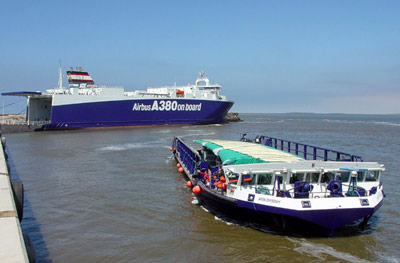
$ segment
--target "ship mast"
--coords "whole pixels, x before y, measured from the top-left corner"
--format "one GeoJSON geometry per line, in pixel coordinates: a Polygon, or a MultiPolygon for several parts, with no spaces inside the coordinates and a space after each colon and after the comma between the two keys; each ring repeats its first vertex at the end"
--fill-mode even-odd
{"type": "Polygon", "coordinates": [[[63,89],[62,84],[62,78],[61,63],[61,58],[59,61],[59,71],[58,86],[57,84],[58,88],[58,89],[62,90],[63,89]]]}

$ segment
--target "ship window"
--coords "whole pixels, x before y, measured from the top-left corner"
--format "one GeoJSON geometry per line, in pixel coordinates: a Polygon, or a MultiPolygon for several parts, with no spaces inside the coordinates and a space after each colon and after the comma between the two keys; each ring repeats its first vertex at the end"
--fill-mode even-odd
{"type": "Polygon", "coordinates": [[[364,179],[364,172],[362,171],[358,171],[357,174],[357,180],[358,182],[362,182],[364,179]]]}
{"type": "Polygon", "coordinates": [[[228,183],[232,184],[233,185],[237,185],[239,177],[239,175],[234,173],[232,173],[232,174],[228,176],[228,183]]]}
{"type": "Polygon", "coordinates": [[[210,150],[208,148],[204,148],[204,155],[203,157],[205,161],[209,162],[209,165],[212,166],[216,166],[217,164],[217,156],[210,150]]]}
{"type": "Polygon", "coordinates": [[[291,175],[290,180],[290,184],[293,184],[298,181],[303,181],[304,177],[304,173],[295,173],[291,175]]]}
{"type": "Polygon", "coordinates": [[[258,175],[257,184],[260,185],[271,185],[272,183],[272,174],[260,174],[258,175]]]}
{"type": "Polygon", "coordinates": [[[379,177],[379,171],[366,171],[365,181],[368,182],[366,181],[370,182],[373,181],[377,181],[379,177]]]}
{"type": "Polygon", "coordinates": [[[318,183],[319,179],[319,175],[321,174],[317,173],[307,173],[306,176],[306,180],[304,181],[311,183],[318,183]]]}
{"type": "Polygon", "coordinates": [[[255,183],[255,175],[253,174],[243,174],[242,177],[241,185],[243,186],[250,185],[254,185],[255,183]]]}
{"type": "Polygon", "coordinates": [[[328,173],[323,173],[323,174],[321,178],[321,183],[324,183],[329,182],[333,180],[333,173],[331,172],[326,172],[328,173]]]}
{"type": "Polygon", "coordinates": [[[350,177],[350,172],[338,172],[336,175],[336,179],[339,180],[341,180],[343,182],[348,182],[350,177]]]}

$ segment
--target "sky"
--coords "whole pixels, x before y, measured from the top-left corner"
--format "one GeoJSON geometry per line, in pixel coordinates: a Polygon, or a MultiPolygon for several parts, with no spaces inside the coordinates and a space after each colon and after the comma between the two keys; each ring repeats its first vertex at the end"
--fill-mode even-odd
{"type": "MultiPolygon", "coordinates": [[[[0,92],[25,91],[42,91],[56,87],[58,78],[58,63],[61,58],[63,73],[71,67],[80,66],[87,70],[97,84],[116,86],[123,86],[127,92],[154,86],[194,83],[199,71],[205,71],[211,82],[222,85],[221,93],[235,102],[232,111],[242,113],[275,113],[298,112],[335,113],[391,114],[400,112],[400,1],[375,1],[361,0],[315,1],[309,0],[289,1],[222,1],[151,1],[21,1],[1,0],[0,8],[0,92]]],[[[26,98],[2,97],[1,102],[5,113],[23,112],[26,106],[26,98]]]]}

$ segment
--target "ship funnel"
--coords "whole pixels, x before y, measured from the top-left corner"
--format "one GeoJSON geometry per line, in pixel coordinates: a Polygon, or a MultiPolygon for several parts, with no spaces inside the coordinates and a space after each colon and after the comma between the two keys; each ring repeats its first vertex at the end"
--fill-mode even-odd
{"type": "Polygon", "coordinates": [[[77,67],[76,70],[71,69],[70,71],[67,71],[67,75],[70,89],[71,88],[91,88],[96,87],[96,86],[93,80],[88,73],[84,71],[82,67],[77,67]]]}

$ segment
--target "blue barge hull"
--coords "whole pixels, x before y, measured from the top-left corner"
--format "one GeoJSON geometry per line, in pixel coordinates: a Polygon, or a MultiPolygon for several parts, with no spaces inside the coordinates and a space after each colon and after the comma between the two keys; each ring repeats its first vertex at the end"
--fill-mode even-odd
{"type": "MultiPolygon", "coordinates": [[[[226,166],[221,163],[213,166],[208,160],[216,161],[205,157],[210,150],[215,153],[221,152],[220,156],[227,155],[229,150],[224,146],[218,145],[218,140],[200,141],[204,147],[200,152],[190,147],[179,138],[175,138],[171,149],[177,162],[181,165],[181,172],[185,172],[193,186],[193,191],[200,200],[210,204],[214,203],[222,209],[231,213],[235,211],[244,216],[248,216],[267,224],[271,223],[281,231],[286,232],[300,233],[304,235],[314,235],[333,236],[336,231],[344,226],[363,219],[360,225],[365,225],[369,219],[383,204],[384,195],[381,181],[378,176],[374,181],[372,176],[374,172],[368,173],[368,180],[358,179],[363,187],[351,186],[354,178],[349,181],[343,181],[343,186],[348,188],[347,192],[342,189],[342,182],[334,177],[328,183],[335,186],[331,188],[326,184],[319,183],[322,178],[333,171],[337,171],[341,176],[349,176],[351,170],[356,171],[356,177],[361,178],[366,171],[382,171],[384,166],[374,163],[365,163],[361,157],[337,151],[264,136],[257,137],[257,145],[290,153],[292,148],[305,157],[303,161],[288,163],[267,163],[231,164],[226,166]],[[319,172],[319,177],[313,193],[313,186],[304,192],[293,187],[294,182],[289,182],[283,179],[289,189],[285,191],[275,187],[282,173],[272,181],[274,187],[267,192],[251,192],[245,183],[242,195],[242,184],[246,179],[249,172],[262,175],[283,165],[285,173],[296,174],[298,170],[319,172]],[[237,172],[240,179],[244,180],[239,186],[232,187],[229,176],[237,172]],[[317,187],[324,187],[323,192],[318,192],[317,187]],[[228,183],[224,189],[222,185],[226,179],[228,183]],[[326,166],[327,174],[320,169],[326,166]],[[308,156],[312,160],[305,160],[308,156]],[[352,192],[355,188],[358,192],[352,192]],[[329,160],[332,156],[333,162],[329,160]],[[233,192],[238,194],[233,196],[233,192]]],[[[248,148],[249,140],[240,147],[248,148]]],[[[234,144],[236,142],[227,141],[225,145],[234,144]]],[[[251,189],[258,189],[254,185],[251,189]]]]}

